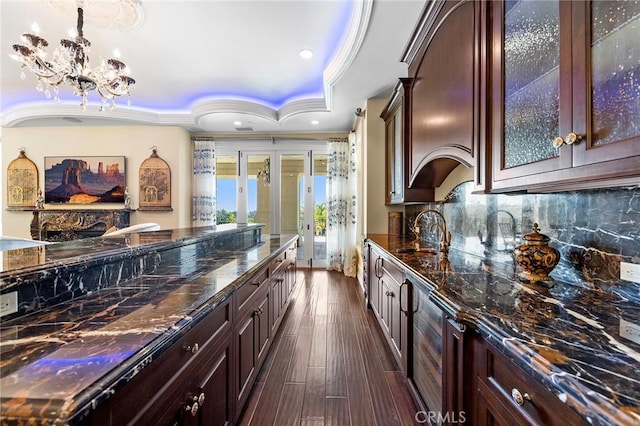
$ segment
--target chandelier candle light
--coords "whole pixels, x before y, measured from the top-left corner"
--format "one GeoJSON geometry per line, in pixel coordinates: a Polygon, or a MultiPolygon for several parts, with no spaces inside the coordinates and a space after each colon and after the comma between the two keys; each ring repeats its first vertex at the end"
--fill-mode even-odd
{"type": "MultiPolygon", "coordinates": [[[[13,47],[17,54],[10,57],[21,63],[22,70],[21,77],[25,79],[24,70],[32,72],[38,79],[36,90],[44,91],[47,98],[51,97],[50,88],[54,88],[55,100],[59,103],[59,85],[64,82],[73,87],[75,96],[82,96],[81,106],[84,111],[87,105],[87,95],[91,90],[96,90],[103,101],[99,110],[103,111],[108,102],[112,110],[115,106],[115,97],[128,95],[128,105],[130,105],[130,92],[136,81],[128,75],[128,67],[118,59],[103,60],[97,68],[91,68],[88,55],[91,44],[83,35],[83,10],[86,5],[86,0],[78,0],[78,13],[76,34],[74,40],[62,39],[60,43],[62,47],[55,50],[52,59],[48,60],[44,49],[48,46],[48,42],[43,38],[35,34],[23,33],[22,38],[25,45],[15,43],[13,47]]],[[[36,22],[31,28],[35,33],[39,32],[36,22]]]]}

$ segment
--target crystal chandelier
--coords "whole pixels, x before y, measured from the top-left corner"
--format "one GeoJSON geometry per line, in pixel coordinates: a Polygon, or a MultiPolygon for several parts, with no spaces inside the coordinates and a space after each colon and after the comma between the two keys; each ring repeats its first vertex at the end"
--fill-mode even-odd
{"type": "Polygon", "coordinates": [[[257,176],[258,178],[263,180],[266,186],[270,184],[270,158],[266,158],[263,163],[263,168],[257,171],[257,176]]]}
{"type": "MultiPolygon", "coordinates": [[[[22,67],[21,78],[25,78],[25,70],[32,72],[38,79],[36,90],[45,92],[45,97],[50,98],[52,88],[55,95],[55,100],[59,103],[59,85],[66,81],[74,90],[74,95],[82,97],[81,106],[84,111],[87,105],[87,94],[95,89],[103,100],[100,108],[102,112],[108,104],[112,110],[115,106],[115,98],[124,95],[128,95],[128,104],[130,105],[130,92],[136,81],[127,74],[128,70],[125,64],[117,59],[102,60],[99,66],[95,68],[91,68],[88,55],[91,44],[83,35],[83,10],[86,4],[86,0],[79,0],[77,10],[78,14],[75,40],[65,39],[60,40],[61,47],[54,51],[52,59],[46,59],[45,49],[49,43],[43,38],[35,34],[25,33],[21,36],[25,44],[14,44],[13,48],[17,54],[11,57],[20,62],[22,67]]],[[[37,32],[37,24],[33,24],[32,31],[37,32]]]]}

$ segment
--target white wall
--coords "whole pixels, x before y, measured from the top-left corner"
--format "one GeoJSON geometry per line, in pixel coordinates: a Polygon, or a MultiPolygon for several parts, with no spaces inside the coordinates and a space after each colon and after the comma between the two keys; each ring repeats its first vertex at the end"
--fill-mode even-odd
{"type": "Polygon", "coordinates": [[[365,199],[363,203],[365,210],[364,233],[369,234],[386,234],[388,230],[388,210],[385,205],[385,122],[380,116],[389,99],[368,99],[366,103],[366,114],[364,126],[364,156],[367,166],[364,182],[364,189],[365,199]]]}
{"type": "MultiPolygon", "coordinates": [[[[125,126],[121,127],[48,127],[2,128],[2,167],[3,187],[7,181],[6,170],[9,162],[18,156],[20,147],[25,147],[25,153],[38,167],[40,187],[44,187],[44,156],[71,156],[124,155],[126,160],[127,185],[131,196],[133,209],[138,208],[139,192],[139,165],[152,154],[150,147],[156,146],[158,155],[167,162],[171,170],[172,212],[162,212],[136,211],[131,214],[131,224],[155,222],[165,229],[191,226],[191,185],[192,143],[188,132],[178,127],[142,126],[125,126]]],[[[29,211],[7,211],[7,198],[2,196],[2,234],[30,238],[29,228],[33,214],[29,211]]],[[[104,204],[98,205],[82,205],[81,208],[122,208],[122,204],[104,204]]],[[[55,205],[47,204],[45,208],[80,208],[77,205],[55,205]]]]}

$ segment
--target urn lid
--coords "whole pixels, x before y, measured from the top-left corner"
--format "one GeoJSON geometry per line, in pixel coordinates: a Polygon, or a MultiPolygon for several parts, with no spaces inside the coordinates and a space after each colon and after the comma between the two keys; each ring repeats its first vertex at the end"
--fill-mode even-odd
{"type": "Polygon", "coordinates": [[[538,232],[539,231],[539,227],[537,223],[533,223],[533,232],[525,235],[522,237],[526,242],[527,244],[532,245],[539,245],[548,243],[551,239],[547,236],[538,232]]]}

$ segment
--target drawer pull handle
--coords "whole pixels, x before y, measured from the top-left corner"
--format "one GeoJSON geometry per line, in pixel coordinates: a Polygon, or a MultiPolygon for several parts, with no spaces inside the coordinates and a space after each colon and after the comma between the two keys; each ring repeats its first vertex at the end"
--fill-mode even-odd
{"type": "Polygon", "coordinates": [[[185,407],[185,411],[189,413],[191,413],[192,416],[196,416],[199,408],[199,407],[198,401],[197,403],[198,397],[194,396],[192,402],[188,401],[185,407]]]}
{"type": "Polygon", "coordinates": [[[185,351],[190,352],[193,354],[195,354],[197,353],[199,349],[199,346],[196,342],[193,346],[189,345],[186,345],[183,347],[185,351]]]}
{"type": "Polygon", "coordinates": [[[515,403],[520,406],[524,405],[525,401],[531,401],[531,398],[529,394],[525,392],[524,394],[519,391],[518,389],[514,388],[511,392],[512,398],[515,403]]]}
{"type": "Polygon", "coordinates": [[[254,282],[252,282],[252,285],[257,286],[261,285],[260,284],[260,282],[258,281],[254,282]]]}

